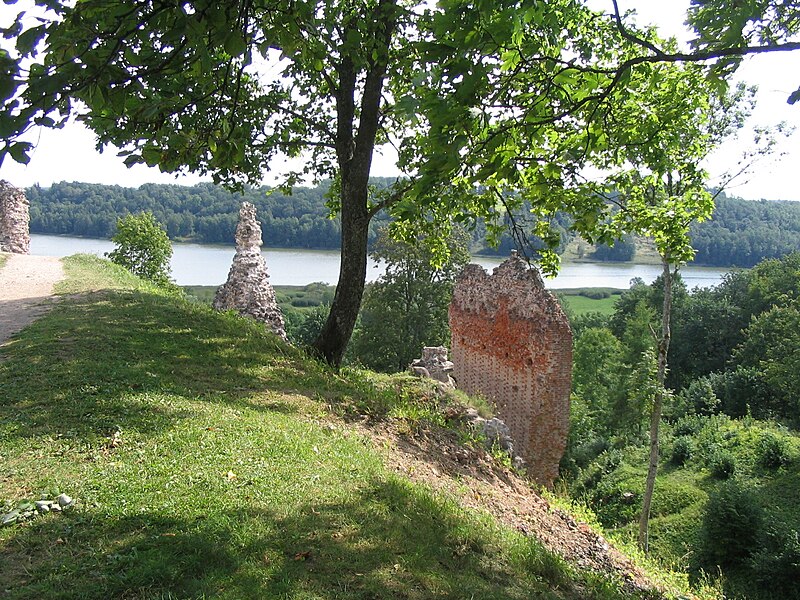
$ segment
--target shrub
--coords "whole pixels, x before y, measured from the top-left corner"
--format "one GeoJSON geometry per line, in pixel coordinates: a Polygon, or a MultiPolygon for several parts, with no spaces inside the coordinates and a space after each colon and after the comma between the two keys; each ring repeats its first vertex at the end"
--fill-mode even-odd
{"type": "Polygon", "coordinates": [[[304,313],[297,312],[292,318],[290,323],[287,323],[287,335],[292,343],[301,347],[310,345],[316,338],[326,322],[330,309],[330,305],[321,305],[312,308],[308,311],[304,313]]]}
{"type": "Polygon", "coordinates": [[[725,567],[739,565],[751,556],[757,545],[764,513],[750,489],[742,486],[738,481],[734,480],[722,484],[709,498],[704,513],[701,533],[702,547],[699,554],[701,565],[708,572],[716,570],[716,566],[725,567]]]}
{"type": "Polygon", "coordinates": [[[676,437],[672,450],[671,461],[675,464],[681,466],[687,463],[693,454],[694,448],[691,438],[685,436],[676,437]]]}
{"type": "Polygon", "coordinates": [[[759,444],[758,453],[759,463],[766,468],[771,469],[777,469],[787,465],[790,461],[788,441],[779,435],[769,432],[765,432],[761,438],[759,444]]]}
{"type": "Polygon", "coordinates": [[[600,289],[589,289],[585,290],[581,290],[578,295],[591,299],[598,300],[605,299],[610,297],[610,292],[600,289]]]}
{"type": "Polygon", "coordinates": [[[719,479],[728,479],[733,476],[736,470],[736,458],[732,453],[726,450],[716,450],[711,456],[709,460],[709,467],[712,475],[719,479]]]}
{"type": "Polygon", "coordinates": [[[145,279],[160,285],[167,285],[170,281],[170,259],[172,255],[172,247],[166,232],[151,212],[144,212],[134,215],[127,215],[118,219],[117,224],[117,233],[111,238],[117,247],[106,256],[114,263],[122,266],[141,278],[145,279]]]}
{"type": "Polygon", "coordinates": [[[701,377],[693,382],[679,393],[674,403],[677,406],[672,410],[676,414],[695,414],[706,415],[715,414],[718,410],[720,402],[715,393],[709,377],[701,377]]]}
{"type": "Polygon", "coordinates": [[[774,528],[764,536],[764,543],[753,555],[750,564],[752,570],[757,581],[762,584],[763,589],[769,589],[773,595],[787,600],[800,598],[800,588],[797,584],[800,580],[800,537],[797,530],[774,528]]]}
{"type": "Polygon", "coordinates": [[[706,419],[698,415],[686,415],[677,421],[674,428],[674,432],[676,436],[691,436],[696,434],[706,425],[706,419]]]}

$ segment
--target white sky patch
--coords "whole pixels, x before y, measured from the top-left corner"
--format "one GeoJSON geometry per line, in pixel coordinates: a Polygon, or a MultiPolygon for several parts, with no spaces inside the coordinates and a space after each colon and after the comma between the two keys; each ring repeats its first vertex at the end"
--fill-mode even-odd
{"type": "MultiPolygon", "coordinates": [[[[136,187],[145,183],[176,183],[187,185],[211,180],[210,176],[185,175],[178,176],[141,165],[128,169],[116,155],[116,149],[108,146],[103,154],[96,152],[96,136],[79,123],[71,122],[61,130],[40,130],[26,138],[35,145],[30,164],[24,167],[7,158],[0,170],[0,177],[18,186],[26,187],[37,183],[44,186],[61,181],[76,181],[136,187]]],[[[800,128],[800,103],[792,107],[785,102],[790,93],[800,85],[800,51],[784,53],[774,53],[748,58],[737,73],[737,78],[759,86],[758,103],[751,122],[758,126],[774,125],[782,121],[800,128]]],[[[746,198],[800,200],[795,171],[800,167],[800,131],[782,142],[773,156],[759,162],[748,176],[737,180],[730,189],[730,193],[746,198]]],[[[692,37],[683,24],[689,0],[620,0],[620,10],[636,9],[639,23],[655,23],[663,35],[674,35],[683,43],[692,37]]],[[[733,166],[750,146],[751,133],[745,130],[733,141],[726,144],[709,159],[707,166],[713,181],[733,166]]],[[[376,176],[397,176],[396,154],[389,146],[374,155],[372,174],[376,176]]],[[[32,3],[28,0],[12,5],[0,4],[0,23],[7,25],[32,3]]],[[[296,167],[300,161],[288,161],[284,159],[274,165],[263,183],[274,184],[281,173],[296,167]]],[[[596,9],[610,12],[614,9],[611,0],[591,0],[590,5],[596,9]]]]}

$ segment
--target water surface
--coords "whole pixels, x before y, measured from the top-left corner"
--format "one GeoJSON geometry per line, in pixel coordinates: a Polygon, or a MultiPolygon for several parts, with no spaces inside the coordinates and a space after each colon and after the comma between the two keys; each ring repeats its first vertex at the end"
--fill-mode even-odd
{"type": "MultiPolygon", "coordinates": [[[[339,251],[266,248],[262,252],[266,260],[271,283],[275,285],[304,285],[315,282],[336,283],[339,269],[339,251]]],[[[226,279],[235,250],[233,246],[212,245],[175,242],[173,246],[172,277],[180,285],[221,285],[226,279]]],[[[632,279],[638,277],[650,284],[662,272],[659,265],[596,263],[563,263],[557,278],[545,280],[546,287],[556,289],[586,287],[607,287],[627,289],[632,279]]],[[[102,256],[113,249],[113,243],[107,240],[31,234],[31,253],[37,255],[64,256],[79,253],[88,253],[102,256]]],[[[717,285],[728,269],[687,266],[680,270],[688,288],[717,285]]],[[[383,266],[370,259],[368,265],[367,279],[374,282],[384,271],[383,266]]],[[[473,261],[490,270],[500,264],[502,257],[474,257],[473,261]]]]}

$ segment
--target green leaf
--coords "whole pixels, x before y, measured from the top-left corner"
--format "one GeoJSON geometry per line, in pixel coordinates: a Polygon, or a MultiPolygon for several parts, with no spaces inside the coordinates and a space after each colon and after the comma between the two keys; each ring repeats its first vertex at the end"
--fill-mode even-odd
{"type": "Polygon", "coordinates": [[[247,48],[247,43],[243,36],[241,36],[239,32],[234,32],[229,36],[228,36],[224,43],[224,50],[233,57],[237,57],[243,54],[247,48]]]}
{"type": "Polygon", "coordinates": [[[28,153],[32,147],[31,143],[23,142],[18,142],[11,145],[8,150],[13,160],[19,163],[27,165],[30,161],[28,153]]]}
{"type": "Polygon", "coordinates": [[[160,162],[161,156],[161,151],[157,148],[151,146],[145,147],[142,151],[142,157],[147,165],[151,167],[156,165],[160,162]]]}
{"type": "Polygon", "coordinates": [[[23,55],[29,55],[45,34],[45,25],[40,25],[40,26],[29,29],[20,34],[16,42],[16,49],[23,55]]]}

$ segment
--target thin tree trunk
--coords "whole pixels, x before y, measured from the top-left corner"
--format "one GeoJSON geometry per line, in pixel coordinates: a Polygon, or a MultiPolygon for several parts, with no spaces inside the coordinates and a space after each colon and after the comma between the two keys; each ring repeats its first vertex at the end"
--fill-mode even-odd
{"type": "Polygon", "coordinates": [[[657,372],[657,384],[651,417],[650,430],[650,445],[649,464],[642,509],[640,517],[638,543],[640,548],[646,553],[649,548],[649,522],[652,499],[658,469],[659,451],[659,430],[662,413],[665,390],[664,384],[666,375],[667,359],[671,335],[670,325],[672,302],[672,274],[668,257],[662,256],[664,295],[662,309],[661,335],[658,341],[657,372]]]}
{"type": "MultiPolygon", "coordinates": [[[[341,216],[342,238],[340,271],[335,293],[328,318],[312,348],[322,358],[328,363],[336,367],[340,366],[354,329],[364,292],[367,266],[367,250],[369,218],[365,198],[362,204],[358,199],[345,199],[345,192],[343,188],[341,216]]],[[[366,197],[366,186],[363,193],[366,197]]]]}

